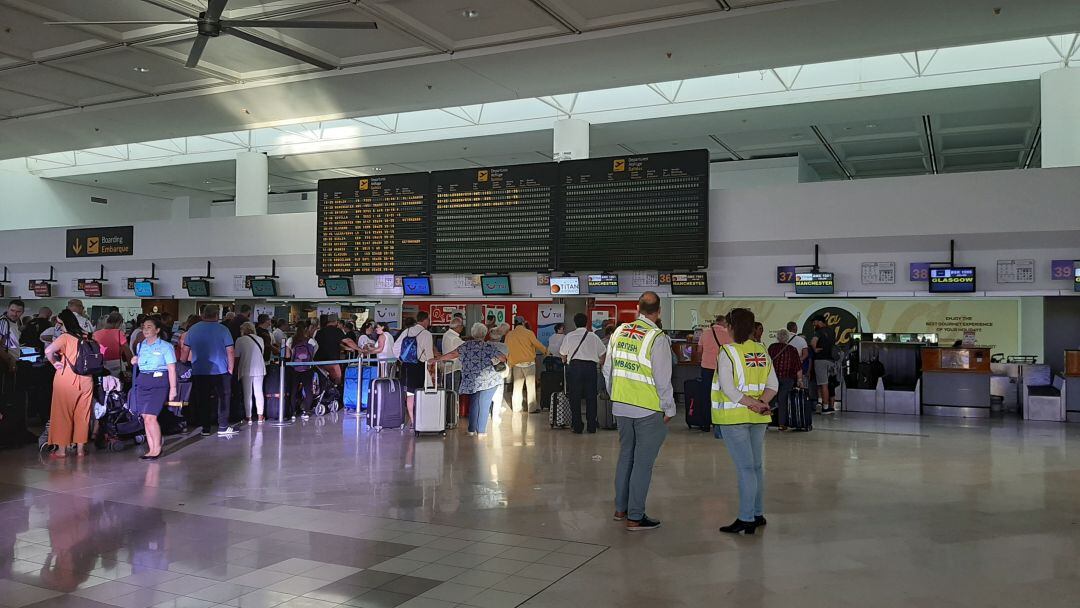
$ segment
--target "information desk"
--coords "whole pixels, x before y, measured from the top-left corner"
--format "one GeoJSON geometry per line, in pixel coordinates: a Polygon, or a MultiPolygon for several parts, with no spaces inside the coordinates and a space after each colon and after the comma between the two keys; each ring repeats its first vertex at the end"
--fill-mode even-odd
{"type": "Polygon", "coordinates": [[[990,380],[990,349],[977,347],[967,348],[946,348],[924,347],[922,351],[922,414],[927,415],[962,417],[989,417],[991,403],[990,380]]]}
{"type": "Polygon", "coordinates": [[[1064,382],[1061,397],[1065,401],[1066,415],[1066,420],[1070,422],[1080,422],[1080,350],[1065,350],[1065,357],[1064,382]]]}

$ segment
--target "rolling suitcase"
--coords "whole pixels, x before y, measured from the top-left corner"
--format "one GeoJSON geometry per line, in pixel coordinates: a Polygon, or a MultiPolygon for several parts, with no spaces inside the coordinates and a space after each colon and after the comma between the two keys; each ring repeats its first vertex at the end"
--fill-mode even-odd
{"type": "Polygon", "coordinates": [[[378,376],[378,365],[366,365],[362,362],[358,367],[351,366],[346,368],[343,392],[344,407],[349,410],[367,410],[369,407],[371,384],[378,376]]]}
{"type": "Polygon", "coordinates": [[[368,418],[368,425],[378,431],[385,429],[400,428],[405,424],[406,393],[399,380],[387,378],[378,378],[372,383],[371,394],[371,401],[368,418]]]}
{"type": "MultiPolygon", "coordinates": [[[[447,428],[447,410],[452,392],[444,388],[440,390],[438,379],[440,374],[436,373],[433,387],[426,386],[428,374],[425,379],[425,387],[415,393],[415,423],[414,434],[418,437],[423,433],[439,433],[445,436],[447,428]]],[[[452,400],[456,402],[456,397],[452,400]]]]}
{"type": "Polygon", "coordinates": [[[599,394],[597,404],[597,419],[599,428],[607,430],[617,430],[617,422],[613,414],[612,402],[606,394],[599,394]]]}
{"type": "Polygon", "coordinates": [[[572,426],[572,418],[570,404],[568,397],[565,391],[565,378],[563,378],[562,386],[561,390],[551,395],[550,402],[549,423],[552,428],[568,428],[572,426]]]}
{"type": "Polygon", "coordinates": [[[543,409],[549,407],[553,396],[557,393],[565,391],[565,378],[562,371],[543,371],[540,376],[540,404],[543,409]]]}
{"type": "Polygon", "coordinates": [[[684,396],[686,407],[685,420],[689,429],[697,428],[703,431],[711,431],[711,407],[710,400],[703,399],[703,385],[700,379],[691,379],[684,382],[684,396]]]}
{"type": "Polygon", "coordinates": [[[267,373],[264,379],[263,385],[264,401],[265,405],[264,410],[266,419],[270,421],[276,421],[280,419],[279,407],[283,398],[285,413],[284,419],[291,419],[293,415],[291,400],[281,384],[280,367],[275,364],[266,366],[267,373]]]}
{"type": "Polygon", "coordinates": [[[796,387],[789,393],[788,403],[781,406],[787,407],[787,420],[790,430],[807,432],[812,430],[814,405],[808,398],[806,389],[796,387]]]}
{"type": "Polygon", "coordinates": [[[460,386],[460,372],[455,371],[452,365],[448,365],[447,370],[444,376],[444,385],[450,389],[446,391],[446,429],[454,429],[458,425],[460,410],[460,397],[457,390],[460,386]]]}

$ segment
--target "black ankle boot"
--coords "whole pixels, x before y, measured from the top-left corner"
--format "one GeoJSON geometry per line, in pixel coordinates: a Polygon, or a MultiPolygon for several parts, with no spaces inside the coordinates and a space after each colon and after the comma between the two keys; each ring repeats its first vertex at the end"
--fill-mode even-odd
{"type": "Polygon", "coordinates": [[[736,534],[744,533],[743,534],[751,535],[755,533],[756,525],[754,522],[748,522],[738,519],[737,519],[730,525],[722,527],[718,530],[725,533],[736,534]]]}
{"type": "Polygon", "coordinates": [[[761,527],[766,526],[767,522],[766,518],[761,515],[755,517],[754,523],[756,527],[761,527]]]}

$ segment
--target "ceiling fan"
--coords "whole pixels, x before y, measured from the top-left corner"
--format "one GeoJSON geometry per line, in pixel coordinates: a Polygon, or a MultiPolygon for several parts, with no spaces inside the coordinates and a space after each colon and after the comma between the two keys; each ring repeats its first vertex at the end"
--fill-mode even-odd
{"type": "Polygon", "coordinates": [[[290,20],[221,19],[228,0],[207,0],[207,11],[200,13],[198,18],[174,21],[98,21],[46,22],[46,25],[83,26],[90,25],[197,25],[197,35],[187,59],[186,66],[192,68],[197,66],[208,41],[223,34],[231,35],[262,47],[311,64],[329,71],[338,67],[325,61],[239,29],[244,27],[287,29],[378,29],[375,22],[304,21],[290,20]]]}

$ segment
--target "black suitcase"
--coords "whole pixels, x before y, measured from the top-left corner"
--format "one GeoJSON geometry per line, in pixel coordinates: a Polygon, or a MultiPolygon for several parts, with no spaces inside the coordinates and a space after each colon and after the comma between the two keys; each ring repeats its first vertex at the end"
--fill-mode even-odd
{"type": "Polygon", "coordinates": [[[264,402],[264,410],[266,419],[270,421],[276,421],[280,419],[279,406],[280,400],[284,398],[285,420],[291,419],[293,414],[289,396],[281,384],[280,367],[275,364],[266,366],[266,373],[263,384],[264,402]]]}
{"type": "Polygon", "coordinates": [[[712,426],[711,421],[711,410],[710,399],[705,399],[703,384],[700,379],[691,379],[684,382],[684,398],[686,406],[685,418],[688,428],[692,429],[697,428],[703,431],[710,431],[712,426]]]}
{"type": "Polygon", "coordinates": [[[796,387],[789,394],[788,403],[780,405],[787,408],[787,418],[788,426],[791,430],[807,432],[812,430],[814,406],[807,396],[807,390],[796,387]]]}
{"type": "Polygon", "coordinates": [[[552,396],[565,391],[564,371],[560,370],[558,371],[545,371],[540,374],[540,392],[539,401],[541,408],[546,408],[550,406],[552,396]]]}

